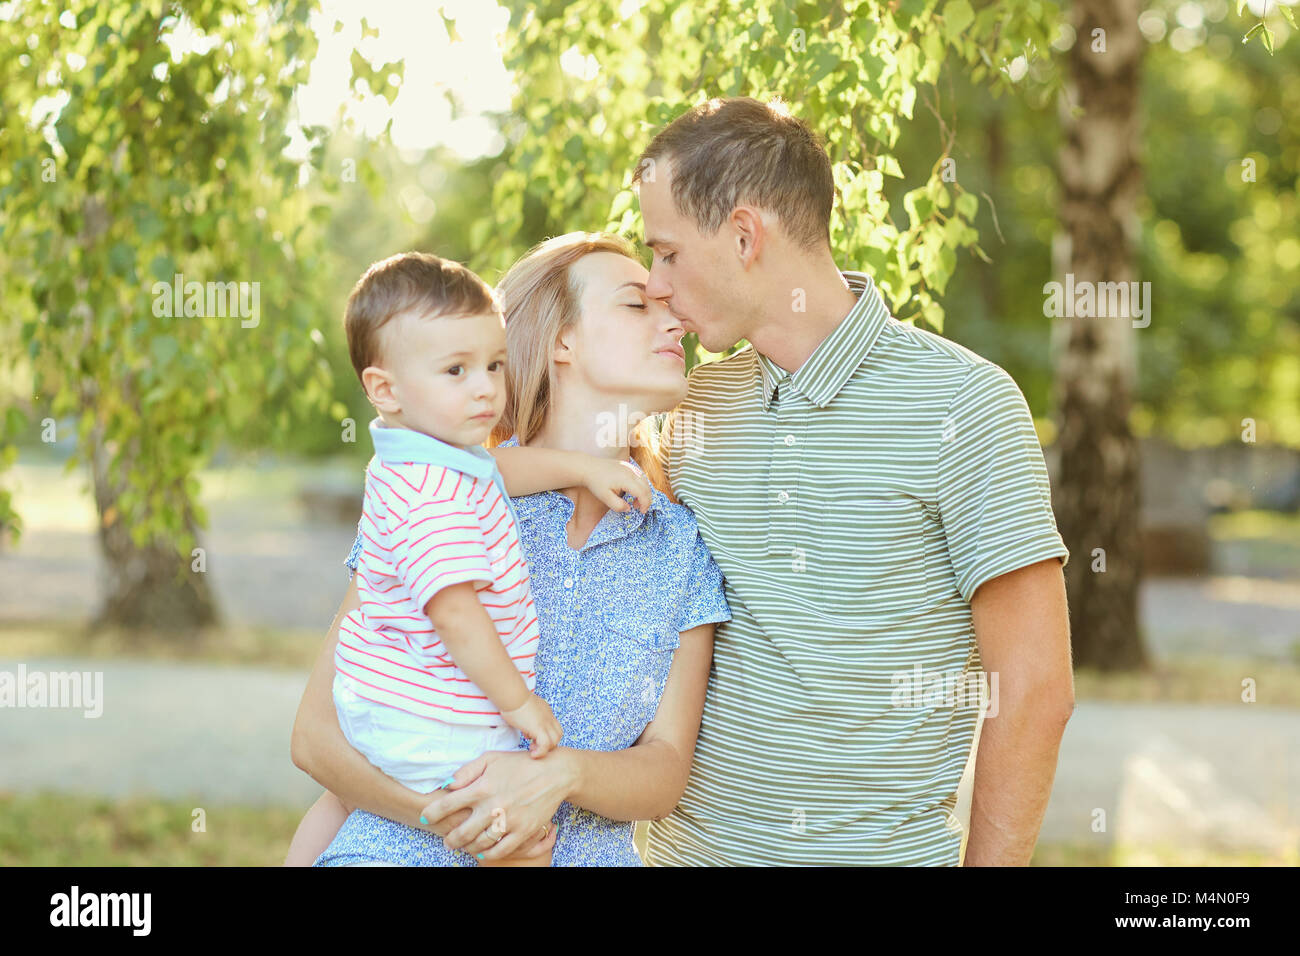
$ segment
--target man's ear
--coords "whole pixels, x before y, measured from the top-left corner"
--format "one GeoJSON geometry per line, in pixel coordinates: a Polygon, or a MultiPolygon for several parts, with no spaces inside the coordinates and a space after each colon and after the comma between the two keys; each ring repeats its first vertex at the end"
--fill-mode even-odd
{"type": "Polygon", "coordinates": [[[393,379],[389,372],[377,366],[368,366],[363,370],[361,378],[368,399],[377,411],[389,414],[400,414],[401,407],[393,389],[393,379]]]}
{"type": "Polygon", "coordinates": [[[736,254],[743,268],[748,268],[759,256],[766,238],[767,224],[760,209],[752,206],[741,205],[732,210],[730,221],[734,233],[736,254]]]}

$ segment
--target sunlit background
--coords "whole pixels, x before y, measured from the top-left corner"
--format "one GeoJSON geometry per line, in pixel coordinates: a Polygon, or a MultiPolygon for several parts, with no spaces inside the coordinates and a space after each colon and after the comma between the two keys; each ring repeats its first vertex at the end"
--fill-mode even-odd
{"type": "MultiPolygon", "coordinates": [[[[0,864],[278,863],[317,786],[288,761],[289,730],[306,675],[344,591],[372,414],[350,368],[339,320],[348,289],[370,261],[417,248],[466,262],[490,282],[536,240],[569,231],[618,228],[639,239],[637,206],[623,192],[637,154],[662,122],[704,96],[783,90],[793,109],[828,136],[839,120],[827,111],[839,75],[858,68],[848,95],[891,73],[897,61],[850,44],[814,76],[828,22],[796,20],[791,5],[723,3],[710,15],[678,0],[573,3],[562,19],[539,22],[523,3],[325,0],[301,20],[275,18],[294,4],[214,4],[230,21],[201,30],[179,5],[144,27],[134,4],[0,3],[0,274],[7,316],[0,329],[0,477],[0,582],[0,666],[101,671],[109,699],[97,721],[58,711],[0,710],[0,864]],[[190,526],[206,556],[204,586],[175,629],[129,624],[128,533],[104,539],[125,512],[133,525],[171,533],[190,526]],[[247,336],[217,322],[169,325],[149,314],[149,285],[176,272],[262,282],[265,315],[247,336]],[[155,462],[138,455],[127,499],[96,496],[106,459],[139,437],[129,423],[160,439],[155,462]],[[115,41],[137,29],[150,67],[137,77],[115,41]],[[94,134],[154,110],[158,118],[102,143],[94,134]],[[306,59],[286,49],[285,31],[313,48],[306,59]],[[808,33],[804,61],[789,40],[794,25],[808,33]],[[207,833],[191,829],[194,808],[207,810],[207,833]],[[192,499],[196,513],[163,528],[192,499]],[[242,38],[223,53],[221,30],[242,38]]],[[[1138,364],[1128,425],[1142,455],[1140,509],[1142,574],[1136,588],[1143,667],[1084,669],[1036,862],[1095,865],[1300,862],[1300,149],[1300,56],[1289,4],[1146,0],[1130,35],[1143,51],[1139,98],[1142,176],[1132,265],[1154,288],[1154,321],[1132,337],[1138,364]],[[1273,50],[1242,39],[1262,19],[1273,50]]],[[[979,200],[971,221],[987,261],[965,245],[933,287],[947,286],[928,304],[880,249],[885,222],[837,207],[834,237],[843,267],[879,269],[896,316],[924,323],[939,303],[943,333],[1006,368],[1025,391],[1058,489],[1061,369],[1042,302],[1063,228],[1058,159],[1067,109],[1056,86],[1079,42],[1064,2],[1041,45],[1030,29],[980,68],[950,55],[938,84],[921,84],[892,153],[861,129],[830,143],[844,200],[880,166],[894,240],[915,238],[906,206],[924,193],[951,132],[958,185],[979,200]]],[[[939,18],[957,4],[908,0],[891,6],[922,16],[914,35],[955,40],[939,18]]],[[[864,100],[853,121],[902,107],[864,100]]],[[[1011,4],[1009,35],[1027,6],[1011,4]]]]}

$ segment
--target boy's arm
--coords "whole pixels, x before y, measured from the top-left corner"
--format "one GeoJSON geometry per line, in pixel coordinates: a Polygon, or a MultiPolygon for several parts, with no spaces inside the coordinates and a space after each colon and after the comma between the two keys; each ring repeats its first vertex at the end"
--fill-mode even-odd
{"type": "Polygon", "coordinates": [[[524,705],[531,693],[504,646],[494,623],[479,599],[472,582],[462,582],[442,588],[426,604],[425,611],[454,662],[488,697],[502,713],[524,705]]]}
{"type": "Polygon", "coordinates": [[[631,493],[639,510],[646,514],[652,502],[652,487],[648,481],[625,463],[614,459],[605,459],[579,452],[542,448],[512,446],[491,449],[510,497],[520,497],[546,491],[584,486],[607,507],[619,512],[626,511],[629,507],[622,495],[631,493]]]}
{"type": "Polygon", "coordinates": [[[495,458],[510,497],[520,497],[546,491],[582,485],[585,479],[584,460],[589,457],[579,452],[533,447],[510,446],[487,449],[495,458]]]}

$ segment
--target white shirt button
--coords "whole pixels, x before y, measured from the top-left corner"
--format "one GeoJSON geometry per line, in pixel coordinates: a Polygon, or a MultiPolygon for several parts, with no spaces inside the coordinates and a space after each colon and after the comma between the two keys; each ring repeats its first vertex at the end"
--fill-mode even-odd
{"type": "Polygon", "coordinates": [[[789,498],[789,494],[783,490],[778,493],[777,498],[780,503],[785,503],[789,498]]]}
{"type": "Polygon", "coordinates": [[[571,577],[564,579],[563,586],[567,589],[572,588],[573,584],[573,579],[571,577]]]}
{"type": "Polygon", "coordinates": [[[785,435],[784,441],[787,446],[791,446],[795,444],[796,440],[795,436],[791,434],[785,435]]]}

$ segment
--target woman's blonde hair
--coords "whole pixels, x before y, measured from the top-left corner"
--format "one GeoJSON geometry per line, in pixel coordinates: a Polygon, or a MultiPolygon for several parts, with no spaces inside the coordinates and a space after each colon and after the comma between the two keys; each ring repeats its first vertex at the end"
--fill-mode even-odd
{"type": "MultiPolygon", "coordinates": [[[[588,254],[607,251],[639,261],[630,241],[613,234],[573,232],[538,243],[505,273],[495,291],[504,308],[508,357],[507,370],[508,395],[505,410],[487,442],[491,448],[515,435],[524,446],[539,433],[551,412],[556,383],[552,354],[561,334],[579,320],[581,285],[572,272],[572,266],[588,254]]],[[[631,454],[653,485],[675,501],[669,486],[655,417],[641,419],[630,436],[631,454]]]]}

